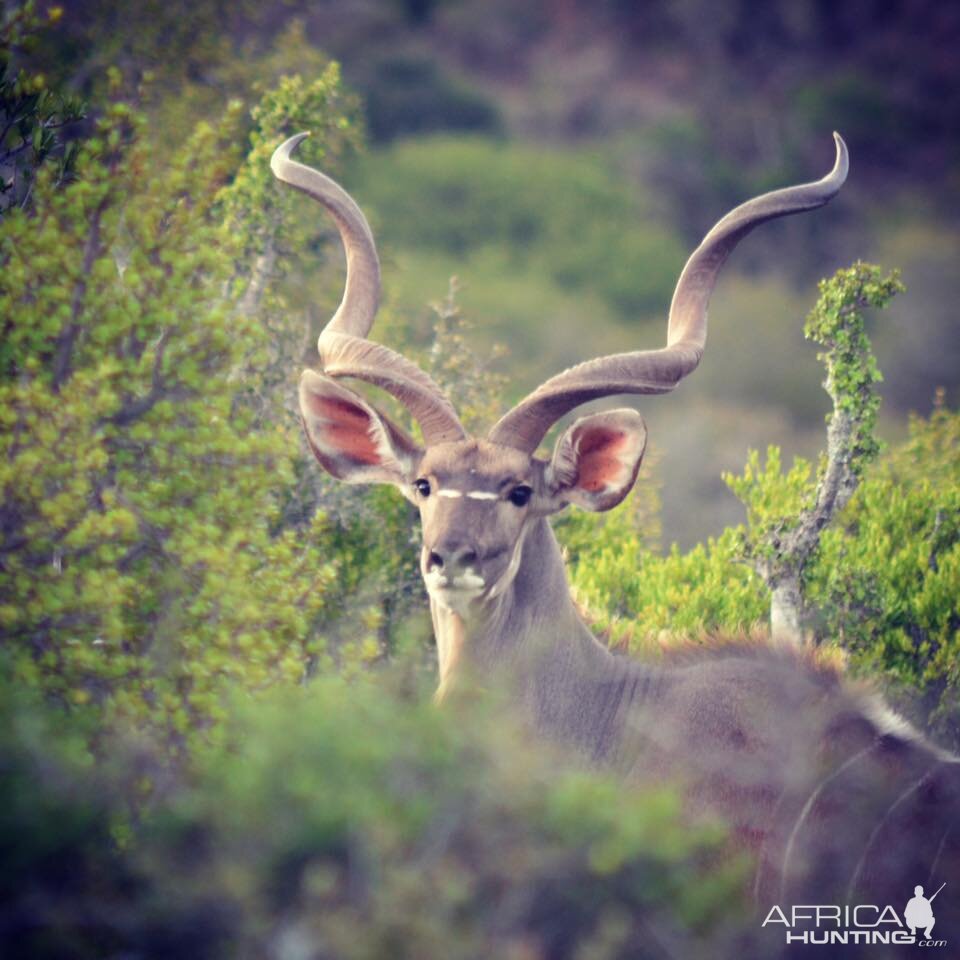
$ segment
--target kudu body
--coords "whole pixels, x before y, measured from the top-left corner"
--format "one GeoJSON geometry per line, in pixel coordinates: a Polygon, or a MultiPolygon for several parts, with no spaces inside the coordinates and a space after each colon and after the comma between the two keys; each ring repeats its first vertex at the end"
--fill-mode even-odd
{"type": "Polygon", "coordinates": [[[698,365],[706,340],[706,308],[720,269],[737,242],[765,220],[817,208],[835,196],[847,174],[847,152],[838,135],[835,168],[820,181],[765,194],[736,208],[714,227],[688,261],[672,301],[665,348],[592,359],[548,380],[499,421],[485,438],[469,438],[438,386],[413,363],[367,338],[379,300],[379,268],[370,229],[358,207],[335,182],[289,158],[302,135],[279,146],[271,162],[276,176],[324,204],[336,221],[347,252],[347,281],[342,303],[318,341],[322,373],[305,371],[300,384],[300,408],[308,444],[324,469],[348,482],[393,484],[419,508],[423,533],[421,570],[428,591],[438,650],[441,700],[464,678],[505,686],[540,733],[638,781],[680,780],[690,808],[721,814],[757,854],[755,895],[761,900],[805,896],[881,899],[938,878],[960,880],[960,873],[943,873],[960,865],[960,780],[956,761],[918,737],[866,693],[859,692],[806,654],[753,643],[719,645],[653,665],[611,654],[584,625],[570,596],[562,556],[547,517],[568,504],[601,511],[619,504],[634,484],[645,445],[644,421],[630,408],[591,414],[575,421],[561,434],[549,459],[534,454],[552,424],[581,404],[608,395],[666,393],[698,365]],[[422,427],[422,447],[361,396],[340,384],[342,376],[360,379],[386,390],[404,404],[422,427]]]}

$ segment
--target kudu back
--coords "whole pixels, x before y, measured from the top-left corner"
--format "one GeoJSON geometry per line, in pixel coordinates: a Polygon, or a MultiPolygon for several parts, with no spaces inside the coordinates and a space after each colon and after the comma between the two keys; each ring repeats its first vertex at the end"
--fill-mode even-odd
{"type": "Polygon", "coordinates": [[[720,814],[754,858],[753,892],[759,904],[893,904],[900,913],[914,885],[956,884],[939,908],[960,943],[960,767],[957,760],[918,736],[869,692],[858,690],[810,654],[752,642],[715,643],[652,665],[612,654],[585,627],[570,596],[562,556],[547,517],[569,505],[598,512],[620,504],[635,482],[647,438],[642,418],[631,408],[584,415],[563,429],[549,458],[535,453],[551,426],[585,402],[617,394],[665,394],[696,368],[704,351],[708,302],[721,267],[740,239],[767,220],[814,209],[834,198],[848,174],[847,148],[837,134],[835,167],[821,180],[764,194],[735,208],[712,228],[683,269],[670,307],[666,346],[588,360],[547,380],[499,420],[484,438],[467,436],[452,405],[432,379],[402,355],[367,339],[379,301],[379,265],[369,225],[354,201],[330,178],[291,159],[300,134],[277,148],[271,164],[277,177],[319,201],[334,217],[347,253],[347,281],[341,305],[318,339],[319,368],[302,374],[299,399],[306,440],[322,467],[344,482],[392,484],[419,509],[423,534],[420,562],[437,640],[440,700],[469,678],[505,691],[542,735],[597,763],[612,766],[632,782],[679,782],[690,813],[720,814]],[[364,381],[390,393],[407,408],[422,430],[421,446],[365,398],[340,383],[344,377],[364,381]]]}

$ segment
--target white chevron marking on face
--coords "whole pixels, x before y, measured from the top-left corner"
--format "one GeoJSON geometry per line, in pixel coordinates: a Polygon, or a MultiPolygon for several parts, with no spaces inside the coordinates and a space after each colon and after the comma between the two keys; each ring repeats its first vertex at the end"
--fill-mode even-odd
{"type": "Polygon", "coordinates": [[[498,494],[485,491],[471,491],[465,492],[460,490],[450,489],[439,489],[436,493],[440,496],[450,498],[458,498],[465,497],[476,500],[499,500],[498,494]]]}

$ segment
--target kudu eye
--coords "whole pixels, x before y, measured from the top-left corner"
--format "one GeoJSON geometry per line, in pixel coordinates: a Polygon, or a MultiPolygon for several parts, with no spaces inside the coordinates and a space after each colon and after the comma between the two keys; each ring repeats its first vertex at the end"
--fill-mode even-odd
{"type": "Polygon", "coordinates": [[[527,505],[533,493],[532,488],[526,485],[519,485],[510,492],[508,498],[515,506],[520,507],[527,505]]]}
{"type": "Polygon", "coordinates": [[[426,498],[431,494],[431,487],[428,480],[421,478],[414,481],[414,486],[420,496],[426,498]]]}

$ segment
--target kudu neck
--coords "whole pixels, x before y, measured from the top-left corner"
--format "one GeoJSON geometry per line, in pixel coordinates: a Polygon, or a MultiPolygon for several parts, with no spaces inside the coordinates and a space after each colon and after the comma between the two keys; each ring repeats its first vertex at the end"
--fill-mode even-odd
{"type": "Polygon", "coordinates": [[[432,607],[435,629],[445,631],[452,623],[469,647],[469,660],[475,667],[483,667],[485,660],[492,668],[504,658],[519,655],[528,641],[541,631],[580,623],[571,599],[560,547],[546,518],[539,518],[532,521],[524,535],[520,550],[520,560],[512,580],[494,596],[475,601],[464,614],[453,613],[433,602],[432,607]]]}
{"type": "Polygon", "coordinates": [[[441,699],[460,682],[502,689],[506,685],[511,695],[541,715],[543,703],[549,703],[549,710],[560,717],[583,696],[583,684],[607,680],[621,661],[600,644],[582,622],[571,597],[560,546],[546,518],[534,520],[525,533],[519,566],[512,582],[496,598],[475,602],[464,616],[449,611],[432,600],[431,607],[438,648],[441,681],[436,696],[441,699]]]}

